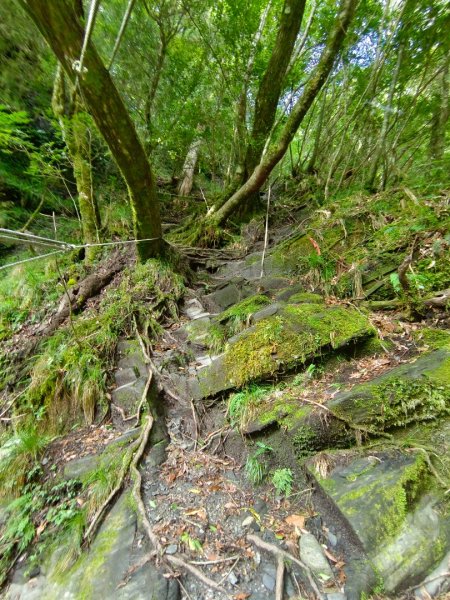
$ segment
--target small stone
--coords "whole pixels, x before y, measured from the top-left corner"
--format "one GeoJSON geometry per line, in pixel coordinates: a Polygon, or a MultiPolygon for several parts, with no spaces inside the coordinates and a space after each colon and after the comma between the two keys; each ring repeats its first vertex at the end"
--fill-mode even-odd
{"type": "Polygon", "coordinates": [[[43,464],[44,466],[48,464],[49,460],[50,459],[46,457],[44,458],[43,458],[41,462],[42,462],[42,466],[43,464]]]}
{"type": "Polygon", "coordinates": [[[269,591],[274,591],[275,589],[276,582],[275,578],[270,575],[266,573],[264,573],[262,578],[263,584],[269,591]]]}
{"type": "Polygon", "coordinates": [[[333,572],[324,554],[321,546],[315,537],[310,533],[303,533],[299,541],[300,555],[301,559],[311,570],[316,577],[322,581],[327,581],[333,578],[333,572]]]}
{"type": "Polygon", "coordinates": [[[331,592],[333,593],[328,593],[326,596],[327,600],[347,600],[347,597],[345,593],[339,592],[331,592]]]}
{"type": "Polygon", "coordinates": [[[252,516],[248,516],[247,518],[243,520],[242,525],[243,528],[250,527],[254,521],[254,519],[252,516]]]}
{"type": "Polygon", "coordinates": [[[231,571],[228,576],[227,578],[230,584],[233,585],[237,585],[237,584],[239,580],[238,578],[233,571],[231,571]]]}
{"type": "Polygon", "coordinates": [[[336,546],[338,540],[336,535],[329,531],[328,530],[327,535],[328,540],[330,543],[332,547],[336,546]]]}
{"type": "Polygon", "coordinates": [[[171,544],[165,548],[165,554],[169,555],[173,555],[177,553],[178,549],[178,548],[177,544],[171,544]]]}

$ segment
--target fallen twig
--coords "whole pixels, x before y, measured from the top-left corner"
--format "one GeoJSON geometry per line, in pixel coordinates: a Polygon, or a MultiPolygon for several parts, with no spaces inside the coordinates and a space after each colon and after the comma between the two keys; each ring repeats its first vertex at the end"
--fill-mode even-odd
{"type": "Polygon", "coordinates": [[[305,572],[309,582],[316,595],[319,600],[324,600],[324,598],[312,576],[310,569],[300,560],[296,558],[291,554],[284,550],[272,544],[266,542],[254,534],[247,534],[247,539],[263,550],[269,552],[278,557],[292,561],[301,567],[305,572]]]}
{"type": "Polygon", "coordinates": [[[214,581],[208,577],[201,571],[193,565],[178,557],[174,555],[166,555],[164,559],[172,565],[183,569],[189,572],[193,575],[203,583],[210,588],[220,592],[227,595],[226,590],[214,581]]]}

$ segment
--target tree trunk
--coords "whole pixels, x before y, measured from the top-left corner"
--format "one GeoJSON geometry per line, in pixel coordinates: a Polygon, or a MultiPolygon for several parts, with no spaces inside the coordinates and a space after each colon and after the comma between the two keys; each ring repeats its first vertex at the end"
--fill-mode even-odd
{"type": "MultiPolygon", "coordinates": [[[[178,194],[182,197],[188,196],[192,190],[194,180],[195,170],[197,163],[200,149],[202,142],[202,137],[195,137],[188,150],[182,171],[183,178],[179,187],[178,194]]],[[[201,132],[202,128],[197,128],[201,132]]]]}
{"type": "Polygon", "coordinates": [[[144,113],[146,132],[146,141],[145,146],[148,157],[153,149],[152,139],[153,133],[152,116],[155,99],[167,52],[167,44],[165,38],[161,30],[160,34],[161,40],[154,73],[150,85],[149,92],[146,99],[144,113]]]}
{"type": "Polygon", "coordinates": [[[370,173],[366,185],[369,190],[374,191],[374,185],[378,170],[379,164],[384,155],[393,103],[394,96],[401,67],[403,55],[403,46],[400,46],[397,59],[397,63],[392,78],[388,96],[387,104],[384,108],[384,113],[382,125],[379,138],[372,157],[370,173]]]}
{"type": "Polygon", "coordinates": [[[294,49],[295,43],[302,21],[306,0],[285,0],[283,6],[280,22],[274,47],[267,67],[258,90],[255,102],[255,110],[252,130],[247,148],[245,160],[245,179],[251,174],[260,161],[266,142],[275,120],[278,103],[283,87],[284,78],[294,49]]]}
{"type": "MultiPolygon", "coordinates": [[[[67,147],[72,164],[77,188],[83,236],[83,241],[88,244],[99,242],[98,232],[100,228],[100,220],[97,202],[93,190],[92,174],[90,156],[90,139],[89,128],[86,122],[87,115],[83,110],[79,96],[72,89],[72,94],[68,93],[64,79],[64,74],[60,65],[58,65],[54,83],[52,102],[53,111],[59,122],[63,137],[67,147]]],[[[88,263],[94,259],[98,248],[89,246],[86,251],[86,259],[88,263]]]]}
{"type": "MultiPolygon", "coordinates": [[[[78,77],[79,86],[85,103],[119,167],[127,185],[133,214],[135,235],[137,240],[147,240],[136,244],[141,261],[160,254],[162,247],[162,234],[159,207],[156,191],[156,183],[149,163],[133,123],[109,73],[97,53],[93,44],[89,42],[84,56],[83,71],[78,77]]],[[[52,2],[45,0],[19,0],[36,24],[61,63],[69,78],[75,82],[84,38],[84,28],[78,17],[71,0],[60,0],[52,2]]]]}
{"type": "Polygon", "coordinates": [[[441,75],[437,83],[439,87],[435,95],[435,104],[431,126],[430,147],[430,157],[435,160],[442,160],[444,156],[446,133],[446,126],[450,115],[449,94],[449,77],[450,53],[447,53],[441,75]]]}
{"type": "Polygon", "coordinates": [[[284,156],[299,127],[317,95],[324,84],[331,70],[343,43],[346,33],[359,0],[341,0],[339,13],[319,62],[313,72],[306,85],[303,93],[294,106],[288,118],[277,142],[270,147],[249,178],[218,211],[209,215],[209,221],[216,225],[222,224],[227,218],[253,195],[260,190],[274,168],[284,156]]]}

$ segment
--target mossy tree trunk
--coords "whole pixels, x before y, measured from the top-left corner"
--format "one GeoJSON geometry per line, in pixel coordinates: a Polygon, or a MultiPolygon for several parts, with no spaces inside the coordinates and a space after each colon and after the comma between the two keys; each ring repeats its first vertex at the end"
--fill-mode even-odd
{"type": "MultiPolygon", "coordinates": [[[[84,110],[78,94],[73,89],[69,91],[62,68],[58,65],[54,83],[52,102],[53,111],[58,120],[72,163],[77,189],[83,236],[83,241],[87,244],[99,242],[100,218],[97,201],[93,189],[92,173],[90,157],[90,138],[89,125],[87,121],[88,117],[84,110]]],[[[86,262],[92,262],[99,247],[88,247],[86,251],[86,262]]]]}
{"type": "MultiPolygon", "coordinates": [[[[89,41],[84,56],[83,71],[78,78],[79,86],[84,102],[106,142],[127,184],[133,216],[136,239],[148,240],[137,245],[140,260],[159,255],[163,247],[160,215],[156,189],[156,182],[145,152],[129,114],[110,75],[99,56],[93,44],[89,41]]],[[[69,78],[75,83],[84,37],[84,25],[78,16],[72,0],[60,0],[51,2],[47,0],[20,0],[22,5],[38,27],[62,65],[69,78]]]]}
{"type": "Polygon", "coordinates": [[[227,201],[218,211],[209,213],[206,226],[217,226],[223,224],[232,213],[239,209],[241,205],[249,200],[255,193],[259,191],[268,178],[274,168],[284,156],[299,127],[312,104],[325,82],[334,64],[336,58],[341,48],[359,0],[341,0],[338,16],[330,33],[328,40],[317,65],[307,83],[303,93],[294,106],[283,128],[277,141],[271,145],[247,180],[227,201]]]}

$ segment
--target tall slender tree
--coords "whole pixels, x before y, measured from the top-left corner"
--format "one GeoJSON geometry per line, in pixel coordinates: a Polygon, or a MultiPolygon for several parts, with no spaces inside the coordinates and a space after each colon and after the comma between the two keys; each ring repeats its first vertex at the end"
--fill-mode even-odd
{"type": "Polygon", "coordinates": [[[85,38],[85,28],[73,0],[60,0],[52,2],[45,0],[20,0],[22,5],[38,27],[60,62],[70,80],[78,85],[82,97],[100,132],[104,138],[126,182],[133,214],[135,235],[138,240],[144,240],[137,245],[139,257],[143,260],[160,254],[163,248],[161,222],[154,175],[131,118],[108,71],[105,67],[91,40],[86,44],[82,68],[80,73],[80,58],[85,38]]]}

